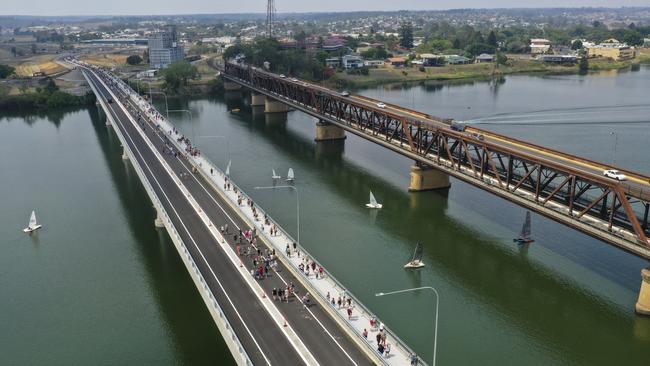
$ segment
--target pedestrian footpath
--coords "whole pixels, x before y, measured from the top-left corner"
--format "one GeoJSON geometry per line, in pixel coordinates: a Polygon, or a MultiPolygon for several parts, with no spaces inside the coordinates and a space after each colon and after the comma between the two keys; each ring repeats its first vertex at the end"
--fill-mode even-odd
{"type": "MultiPolygon", "coordinates": [[[[331,313],[338,317],[348,328],[349,332],[360,339],[377,354],[388,365],[426,365],[422,360],[418,359],[403,341],[402,341],[348,291],[314,258],[274,221],[242,191],[217,167],[201,153],[186,136],[184,136],[149,103],[122,83],[121,88],[128,92],[132,99],[151,120],[155,122],[161,131],[168,135],[178,151],[184,151],[186,157],[193,165],[197,172],[202,173],[230,204],[241,212],[250,226],[253,236],[263,237],[265,242],[269,245],[297,272],[311,295],[320,297],[320,303],[327,304],[331,313]]],[[[302,302],[311,300],[303,297],[302,302]]]]}

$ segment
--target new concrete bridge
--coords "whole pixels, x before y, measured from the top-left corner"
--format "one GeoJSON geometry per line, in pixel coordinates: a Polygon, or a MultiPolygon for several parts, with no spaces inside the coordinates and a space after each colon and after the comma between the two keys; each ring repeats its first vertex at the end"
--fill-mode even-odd
{"type": "Polygon", "coordinates": [[[240,365],[410,365],[412,350],[389,329],[381,331],[392,346],[390,355],[379,355],[375,338],[381,330],[369,327],[369,320],[375,316],[324,268],[323,275],[307,274],[298,269],[301,264],[313,262],[320,268],[320,264],[300,246],[292,250],[294,240],[269,218],[267,223],[262,208],[246,204],[248,197],[206,158],[193,152],[190,144],[148,103],[113,75],[104,70],[76,62],[81,69],[123,147],[123,158],[131,162],[158,213],[155,225],[166,229],[205,303],[236,361],[240,365]],[[253,252],[270,253],[277,263],[267,277],[257,278],[251,274],[253,256],[241,255],[246,246],[253,252]],[[295,294],[286,301],[276,301],[271,294],[273,289],[295,287],[295,294]],[[335,305],[330,300],[343,294],[350,298],[352,316],[347,316],[348,307],[335,305]],[[253,229],[255,240],[243,240],[238,232],[253,229]],[[273,225],[278,228],[278,233],[269,233],[273,225]],[[229,234],[220,229],[225,225],[229,226],[229,234]],[[306,305],[303,299],[307,293],[310,300],[306,305]],[[366,338],[362,333],[365,328],[370,332],[366,338]]]}

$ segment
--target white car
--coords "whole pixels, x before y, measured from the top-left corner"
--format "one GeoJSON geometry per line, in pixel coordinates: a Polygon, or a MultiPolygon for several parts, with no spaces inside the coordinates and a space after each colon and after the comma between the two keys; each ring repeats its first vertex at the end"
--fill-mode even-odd
{"type": "Polygon", "coordinates": [[[293,82],[297,82],[300,81],[296,78],[291,78],[291,81],[293,82]]]}
{"type": "Polygon", "coordinates": [[[281,78],[285,78],[287,77],[283,74],[280,74],[279,77],[281,78]]]}
{"type": "Polygon", "coordinates": [[[627,177],[625,175],[621,173],[617,170],[609,169],[611,170],[607,170],[603,171],[603,175],[610,178],[615,179],[619,181],[623,181],[627,180],[627,177]]]}
{"type": "Polygon", "coordinates": [[[386,104],[382,102],[380,102],[375,105],[379,108],[386,108],[386,104]]]}

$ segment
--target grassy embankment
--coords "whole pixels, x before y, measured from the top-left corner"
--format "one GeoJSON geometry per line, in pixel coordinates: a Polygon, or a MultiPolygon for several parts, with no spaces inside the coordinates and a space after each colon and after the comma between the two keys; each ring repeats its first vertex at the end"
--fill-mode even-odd
{"type": "MultiPolygon", "coordinates": [[[[432,80],[439,80],[437,81],[468,79],[484,79],[502,75],[527,73],[536,74],[574,74],[580,72],[577,65],[568,66],[548,64],[533,60],[524,60],[510,59],[507,65],[501,65],[497,68],[494,63],[487,63],[460,65],[450,65],[438,67],[426,67],[424,72],[418,67],[408,67],[399,69],[387,68],[370,69],[368,75],[349,75],[343,71],[338,73],[327,83],[333,86],[354,88],[359,87],[365,87],[383,84],[432,80]]],[[[599,71],[625,68],[636,62],[650,62],[650,50],[632,61],[622,61],[618,62],[602,59],[589,59],[590,70],[599,71]]]]}

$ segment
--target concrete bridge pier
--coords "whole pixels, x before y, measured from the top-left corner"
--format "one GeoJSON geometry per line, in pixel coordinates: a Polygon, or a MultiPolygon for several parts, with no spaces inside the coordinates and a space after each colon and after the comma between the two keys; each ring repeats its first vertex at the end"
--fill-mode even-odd
{"type": "Polygon", "coordinates": [[[640,315],[650,315],[650,268],[642,269],[641,274],[642,280],[638,300],[635,307],[636,313],[640,315]]]}
{"type": "Polygon", "coordinates": [[[250,105],[254,107],[255,106],[264,106],[266,98],[265,95],[259,93],[253,92],[251,92],[251,101],[250,105]]]}
{"type": "Polygon", "coordinates": [[[289,109],[288,105],[275,99],[274,99],[267,96],[265,98],[265,108],[264,112],[267,113],[285,113],[289,111],[289,109]]]}
{"type": "Polygon", "coordinates": [[[316,125],[316,135],[315,142],[325,141],[340,140],[346,139],[345,130],[333,124],[318,119],[316,125]]]}
{"type": "Polygon", "coordinates": [[[157,214],[156,218],[154,221],[154,223],[155,227],[159,228],[163,228],[164,227],[164,223],[160,210],[156,210],[157,214]]]}
{"type": "Polygon", "coordinates": [[[230,81],[224,81],[224,90],[227,91],[238,91],[242,89],[242,87],[240,84],[230,81]]]}
{"type": "Polygon", "coordinates": [[[411,170],[410,174],[411,178],[410,184],[408,188],[409,192],[417,192],[430,190],[445,189],[450,187],[449,175],[441,171],[431,167],[416,163],[415,165],[411,166],[411,170]]]}

